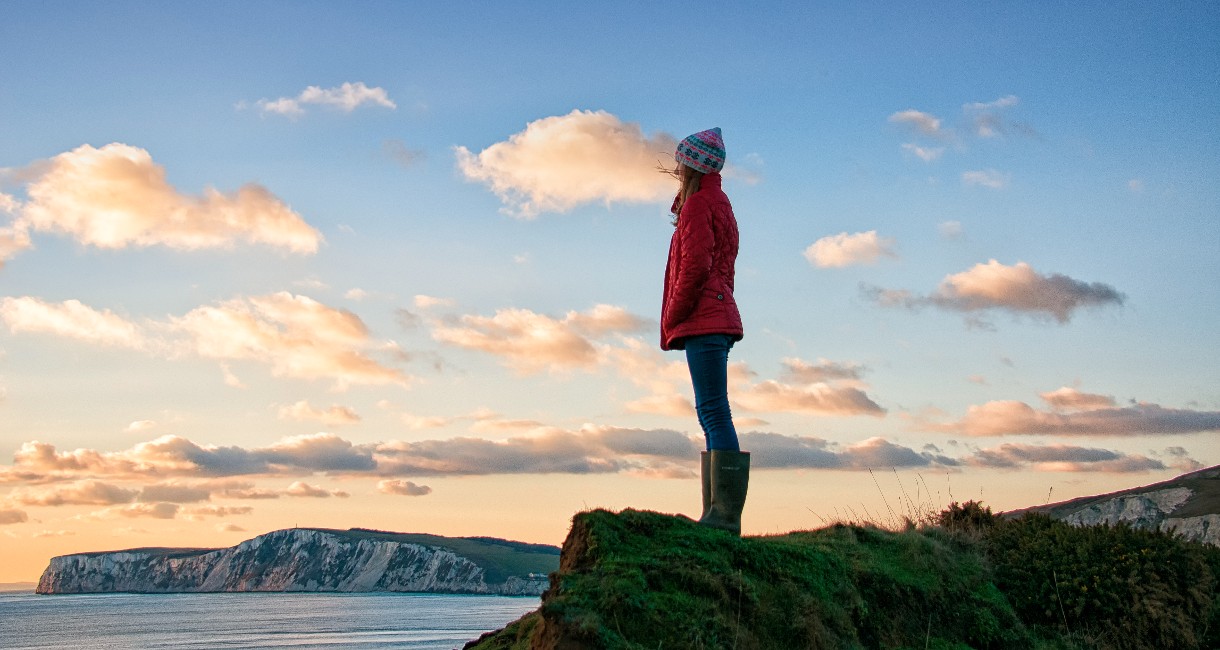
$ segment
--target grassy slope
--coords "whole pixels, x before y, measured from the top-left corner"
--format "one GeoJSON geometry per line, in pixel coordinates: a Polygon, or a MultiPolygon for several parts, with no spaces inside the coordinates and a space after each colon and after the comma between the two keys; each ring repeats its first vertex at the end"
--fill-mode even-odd
{"type": "Polygon", "coordinates": [[[1179,476],[1167,481],[1106,494],[1082,497],[1062,502],[1016,510],[1006,514],[1010,516],[1017,516],[1026,512],[1043,512],[1057,518],[1061,519],[1095,503],[1102,502],[1126,495],[1146,493],[1158,490],[1183,487],[1188,488],[1193,492],[1192,496],[1172,513],[1173,517],[1183,518],[1220,513],[1220,466],[1207,468],[1179,476]]]}
{"type": "Polygon", "coordinates": [[[485,581],[489,584],[503,583],[509,576],[523,576],[532,573],[545,575],[555,570],[559,562],[559,549],[553,546],[525,543],[485,537],[454,538],[420,533],[398,533],[360,529],[343,530],[315,529],[349,539],[372,539],[444,548],[469,559],[485,569],[485,581]]]}
{"type": "Polygon", "coordinates": [[[469,647],[487,650],[562,647],[620,648],[1030,648],[1035,643],[993,582],[981,555],[939,530],[893,533],[870,528],[842,526],[778,536],[741,538],[699,526],[684,518],[630,510],[615,514],[600,510],[578,514],[564,549],[563,563],[540,610],[469,647]]]}

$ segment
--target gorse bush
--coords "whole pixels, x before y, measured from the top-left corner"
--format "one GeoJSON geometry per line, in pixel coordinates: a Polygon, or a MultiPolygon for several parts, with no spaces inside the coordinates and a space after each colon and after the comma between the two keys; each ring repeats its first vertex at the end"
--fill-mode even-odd
{"type": "Polygon", "coordinates": [[[1126,525],[1075,527],[1041,514],[1027,514],[1021,518],[995,521],[985,532],[985,550],[994,568],[996,583],[1024,623],[1058,629],[1087,646],[1119,650],[1150,648],[1208,648],[1209,630],[1216,605],[1215,554],[1199,544],[1184,542],[1170,533],[1132,528],[1126,525]]]}
{"type": "Polygon", "coordinates": [[[990,508],[985,506],[980,502],[971,500],[961,504],[954,502],[947,508],[933,518],[933,522],[938,526],[952,532],[982,532],[989,528],[995,523],[996,519],[990,508]]]}

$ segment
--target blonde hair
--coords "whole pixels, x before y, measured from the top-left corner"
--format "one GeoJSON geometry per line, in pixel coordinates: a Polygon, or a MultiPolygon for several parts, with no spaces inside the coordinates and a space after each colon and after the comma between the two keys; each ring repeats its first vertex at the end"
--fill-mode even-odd
{"type": "Polygon", "coordinates": [[[680,164],[672,173],[679,182],[679,189],[675,198],[672,209],[674,226],[676,225],[683,206],[688,198],[700,189],[701,180],[704,174],[684,164],[680,164]]]}

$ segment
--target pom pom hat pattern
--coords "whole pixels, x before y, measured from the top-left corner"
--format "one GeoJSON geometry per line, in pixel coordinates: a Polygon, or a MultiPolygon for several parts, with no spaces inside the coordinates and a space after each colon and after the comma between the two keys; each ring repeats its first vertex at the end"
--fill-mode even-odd
{"type": "Polygon", "coordinates": [[[675,160],[680,163],[706,174],[720,171],[724,166],[726,154],[720,127],[717,127],[688,136],[678,144],[675,154],[675,160]]]}

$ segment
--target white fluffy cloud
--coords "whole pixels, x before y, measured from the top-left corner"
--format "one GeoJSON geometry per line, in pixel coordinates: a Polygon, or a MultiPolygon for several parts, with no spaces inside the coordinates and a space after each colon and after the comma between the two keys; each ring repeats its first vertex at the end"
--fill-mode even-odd
{"type": "Polygon", "coordinates": [[[914,308],[929,306],[970,313],[997,309],[1044,318],[1051,318],[1060,323],[1067,323],[1079,308],[1123,305],[1125,296],[1114,288],[1102,283],[1086,283],[1061,274],[1042,275],[1024,261],[1010,266],[991,260],[963,272],[947,276],[934,293],[927,296],[917,296],[906,290],[888,290],[875,287],[865,287],[865,293],[881,305],[914,308]]]}
{"type": "Polygon", "coordinates": [[[677,142],[672,136],[662,133],[646,136],[638,124],[624,122],[608,112],[575,110],[567,115],[543,118],[528,124],[524,130],[475,154],[465,147],[455,148],[459,168],[468,180],[485,183],[504,203],[509,213],[522,218],[532,218],[543,212],[565,212],[583,204],[598,202],[658,202],[672,197],[676,190],[674,179],[657,171],[657,164],[669,165],[677,142]]]}
{"type": "Polygon", "coordinates": [[[424,485],[419,485],[410,481],[398,479],[385,479],[378,482],[377,487],[378,491],[385,494],[389,494],[407,496],[423,496],[431,493],[432,489],[428,486],[424,485]]]}
{"type": "Polygon", "coordinates": [[[142,328],[127,319],[108,310],[95,310],[73,299],[59,303],[50,303],[31,297],[7,297],[0,300],[0,317],[13,333],[45,333],[105,345],[138,349],[145,347],[145,335],[142,328]]]}
{"type": "Polygon", "coordinates": [[[31,506],[93,505],[107,505],[129,503],[137,497],[138,491],[124,488],[97,480],[82,480],[70,484],[31,488],[20,488],[12,491],[7,498],[9,502],[20,505],[31,506]]]}
{"type": "Polygon", "coordinates": [[[925,162],[931,162],[940,158],[946,150],[942,147],[925,147],[917,145],[913,143],[904,143],[902,146],[903,150],[919,158],[925,162]]]}
{"type": "Polygon", "coordinates": [[[330,490],[317,486],[311,485],[303,481],[295,481],[284,491],[284,495],[294,497],[321,498],[328,498],[333,497],[346,498],[350,496],[347,492],[336,490],[330,490]]]}
{"type": "Polygon", "coordinates": [[[363,82],[345,82],[339,86],[325,89],[318,86],[309,86],[295,97],[283,97],[273,100],[263,99],[257,100],[256,105],[263,114],[269,113],[295,117],[304,115],[306,105],[315,105],[331,107],[349,113],[362,106],[378,106],[395,110],[397,106],[389,97],[387,91],[379,87],[369,87],[363,82]]]}
{"type": "Polygon", "coordinates": [[[820,268],[838,268],[858,264],[872,264],[882,257],[898,258],[893,249],[895,243],[892,239],[878,237],[877,232],[873,230],[852,234],[845,232],[821,238],[805,249],[804,255],[810,263],[820,268]]]}
{"type": "Polygon", "coordinates": [[[882,417],[886,411],[875,402],[862,390],[854,386],[822,383],[802,384],[789,384],[773,380],[765,380],[732,394],[733,402],[745,410],[756,412],[791,412],[841,416],[868,415],[882,417]]]}
{"type": "Polygon", "coordinates": [[[269,365],[276,376],[300,379],[330,379],[341,389],[354,385],[407,385],[408,378],[400,371],[384,366],[368,355],[372,345],[367,328],[356,315],[346,310],[332,308],[307,297],[281,292],[265,296],[232,300],[213,306],[199,307],[183,316],[170,319],[172,331],[187,335],[189,348],[201,357],[222,360],[253,360],[269,365]]]}
{"type": "Polygon", "coordinates": [[[361,421],[361,417],[351,408],[333,404],[330,408],[320,408],[312,406],[306,399],[290,405],[281,407],[278,412],[278,417],[285,420],[306,421],[318,421],[328,425],[336,426],[355,423],[361,421]]]}
{"type": "MultiPolygon", "coordinates": [[[[330,307],[307,297],[282,292],[265,296],[235,299],[215,305],[199,307],[184,315],[161,322],[150,321],[140,324],[105,310],[97,310],[73,300],[52,304],[30,297],[0,299],[0,319],[15,333],[47,333],[103,345],[140,349],[169,356],[188,354],[223,361],[248,360],[267,364],[276,376],[298,379],[327,379],[341,389],[354,385],[407,385],[408,377],[401,371],[382,365],[370,355],[377,346],[361,319],[349,311],[330,307]]],[[[343,414],[329,413],[332,418],[343,414]]]]}
{"type": "Polygon", "coordinates": [[[908,109],[890,114],[889,121],[911,127],[921,134],[931,136],[941,136],[945,134],[941,128],[941,120],[933,115],[913,109],[908,109]]]}
{"type": "Polygon", "coordinates": [[[28,232],[62,233],[85,245],[108,249],[160,246],[184,250],[231,247],[238,242],[266,245],[298,253],[315,253],[323,237],[280,199],[260,185],[248,184],[229,194],[207,187],[201,196],[184,195],[167,183],[164,170],[145,149],[114,142],[97,149],[87,144],[30,167],[27,174],[33,178],[25,188],[28,200],[18,208],[16,221],[8,233],[0,232],[0,256],[28,244],[28,232]]]}
{"type": "Polygon", "coordinates": [[[636,331],[643,327],[644,321],[617,306],[598,305],[585,312],[569,312],[561,320],[524,309],[501,309],[492,316],[463,315],[456,323],[438,322],[433,331],[433,338],[446,344],[482,351],[502,358],[506,364],[524,375],[544,370],[589,369],[597,364],[600,358],[594,341],[610,334],[636,331]]]}

